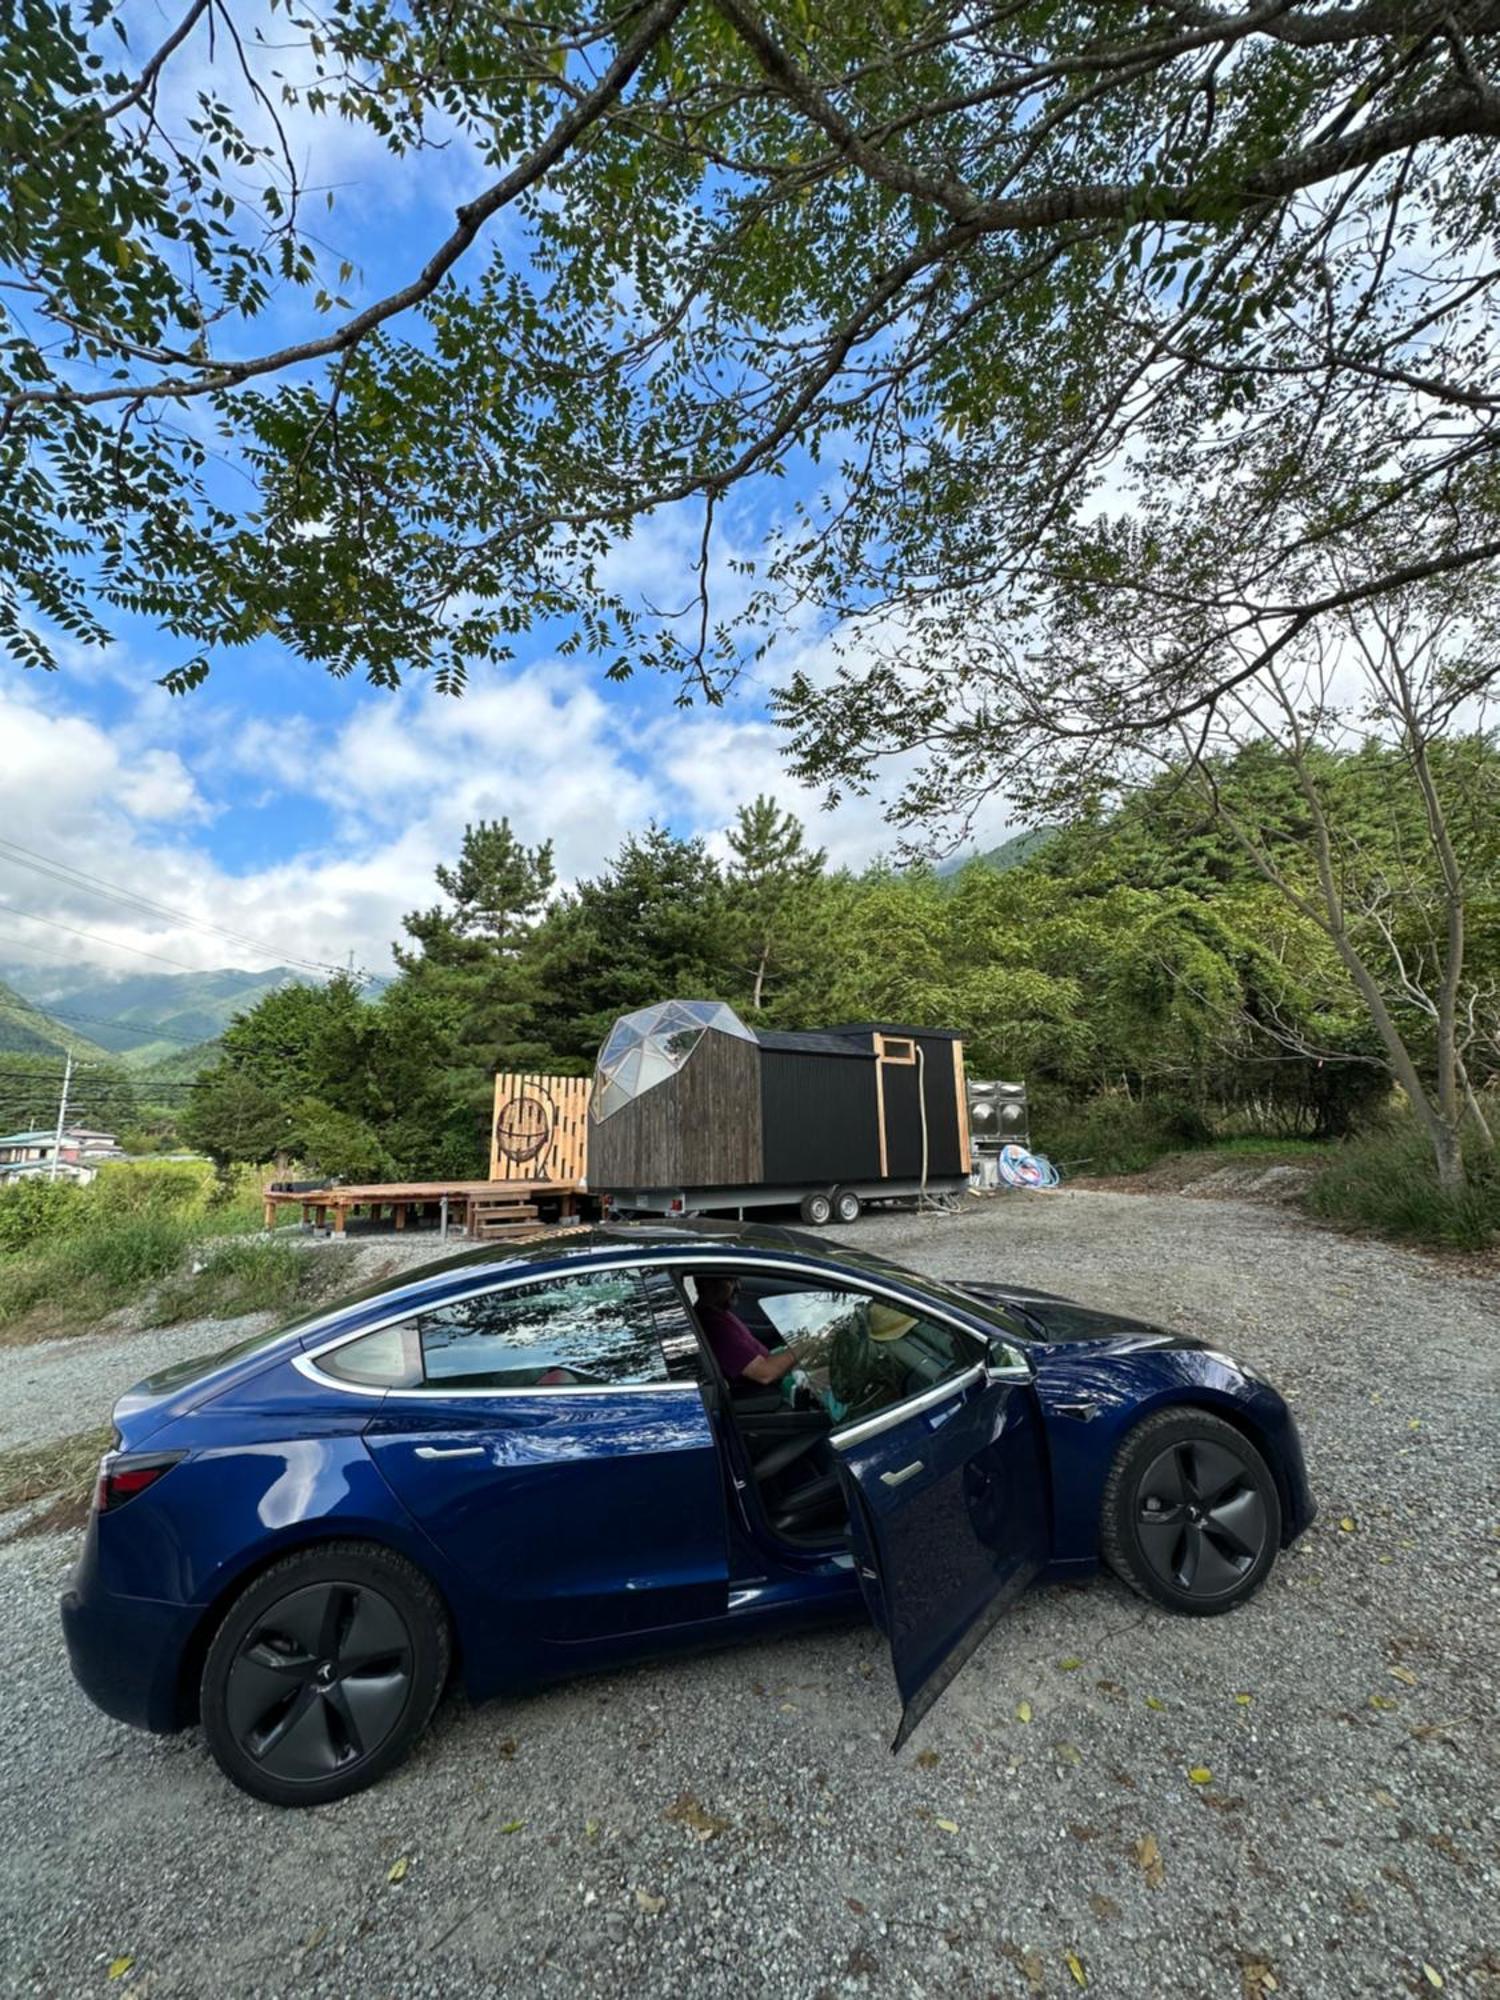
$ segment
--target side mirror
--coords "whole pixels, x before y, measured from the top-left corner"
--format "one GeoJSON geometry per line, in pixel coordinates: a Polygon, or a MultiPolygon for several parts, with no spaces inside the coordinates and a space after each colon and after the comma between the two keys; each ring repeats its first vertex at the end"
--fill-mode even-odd
{"type": "Polygon", "coordinates": [[[986,1369],[987,1376],[990,1381],[1031,1381],[1035,1375],[1031,1359],[1020,1346],[999,1335],[991,1337],[986,1369]]]}

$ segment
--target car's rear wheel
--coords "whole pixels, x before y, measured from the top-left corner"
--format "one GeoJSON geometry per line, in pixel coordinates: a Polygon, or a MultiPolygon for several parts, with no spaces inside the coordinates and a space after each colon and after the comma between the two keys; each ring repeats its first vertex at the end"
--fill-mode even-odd
{"type": "Polygon", "coordinates": [[[1275,1479],[1257,1447],[1232,1425],[1204,1410],[1180,1407],[1156,1413],[1136,1427],[1122,1443],[1106,1484],[1101,1515],[1101,1549],[1111,1568],[1136,1591],[1178,1612],[1200,1616],[1220,1614],[1243,1602],[1265,1583],[1280,1545],[1281,1511],[1275,1479]]]}
{"type": "Polygon", "coordinates": [[[813,1192],[805,1196],[800,1203],[800,1216],[802,1221],[811,1226],[823,1227],[830,1223],[833,1215],[833,1200],[827,1192],[813,1192]]]}
{"type": "Polygon", "coordinates": [[[210,1644],[201,1681],[201,1717],[210,1748],[225,1774],[245,1791],[280,1806],[327,1804],[371,1784],[403,1760],[431,1717],[447,1677],[451,1641],[445,1607],[426,1577],[405,1559],[372,1543],[331,1543],[287,1557],[261,1573],[231,1605],[210,1644]]]}

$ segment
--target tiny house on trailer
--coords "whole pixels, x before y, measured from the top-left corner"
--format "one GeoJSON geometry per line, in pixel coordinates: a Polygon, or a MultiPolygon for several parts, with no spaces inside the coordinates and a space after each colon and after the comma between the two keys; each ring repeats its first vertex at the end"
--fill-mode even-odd
{"type": "Polygon", "coordinates": [[[722,1002],[671,1000],[618,1019],[600,1051],[589,1113],[588,1184],[616,1212],[687,1214],[795,1204],[807,1222],[853,1221],[868,1200],[963,1191],[971,1166],[961,1038],[952,1032],[868,1022],[808,1033],[755,1032],[722,1002]]]}

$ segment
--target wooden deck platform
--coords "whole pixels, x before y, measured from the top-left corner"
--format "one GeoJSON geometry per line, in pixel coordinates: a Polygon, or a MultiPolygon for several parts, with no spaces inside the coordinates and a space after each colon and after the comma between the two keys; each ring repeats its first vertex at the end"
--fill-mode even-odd
{"type": "Polygon", "coordinates": [[[275,1229],[279,1210],[289,1205],[301,1207],[303,1224],[344,1234],[350,1214],[365,1210],[376,1221],[389,1208],[394,1229],[405,1230],[412,1215],[436,1209],[442,1230],[461,1227],[472,1237],[488,1240],[536,1224],[538,1200],[558,1200],[563,1218],[576,1214],[581,1187],[579,1181],[511,1182],[447,1181],[332,1186],[324,1189],[264,1190],[264,1218],[266,1230],[275,1229]]]}

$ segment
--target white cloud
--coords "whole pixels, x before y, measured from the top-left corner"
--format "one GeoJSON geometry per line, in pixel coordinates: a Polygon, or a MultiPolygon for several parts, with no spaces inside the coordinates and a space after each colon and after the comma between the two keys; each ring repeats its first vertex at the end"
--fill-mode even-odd
{"type": "Polygon", "coordinates": [[[900,773],[873,796],[824,813],[819,795],[785,772],[779,733],[760,708],[760,690],[748,683],[721,707],[663,711],[658,687],[607,688],[590,664],[547,659],[475,682],[461,700],[441,698],[419,683],[396,693],[353,689],[333,715],[252,712],[238,691],[259,692],[249,664],[225,670],[203,694],[173,701],[118,658],[106,683],[72,674],[0,691],[0,795],[9,839],[197,918],[266,942],[264,953],[121,905],[0,856],[0,965],[46,958],[124,974],[148,967],[128,946],[198,968],[302,960],[387,971],[403,913],[435,900],[434,867],[456,855],[465,823],[504,816],[528,844],[551,838],[563,882],[598,871],[629,833],[654,818],[705,836],[721,856],[736,805],[764,791],[800,815],[835,864],[859,865],[894,846],[882,809],[900,773]],[[106,727],[86,711],[133,681],[136,695],[123,720],[106,727]],[[22,917],[26,911],[96,934],[89,940],[22,917]]]}

